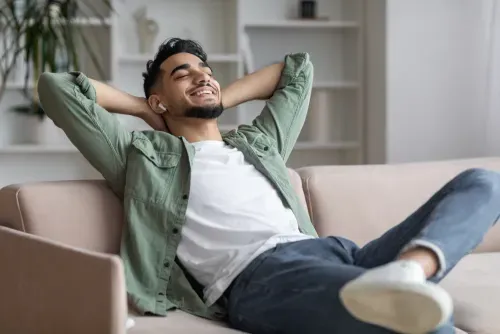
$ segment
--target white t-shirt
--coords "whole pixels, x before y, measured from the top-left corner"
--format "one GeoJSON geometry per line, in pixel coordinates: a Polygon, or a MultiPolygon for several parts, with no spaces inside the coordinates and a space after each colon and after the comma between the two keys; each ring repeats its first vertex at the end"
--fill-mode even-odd
{"type": "Polygon", "coordinates": [[[191,185],[185,223],[182,229],[182,238],[177,250],[179,260],[197,281],[205,287],[204,296],[207,304],[211,305],[222,295],[236,276],[257,256],[280,243],[312,238],[299,232],[297,221],[292,211],[284,206],[277,192],[269,181],[252,165],[245,161],[243,153],[221,141],[203,141],[193,143],[196,151],[191,173],[191,185]]]}

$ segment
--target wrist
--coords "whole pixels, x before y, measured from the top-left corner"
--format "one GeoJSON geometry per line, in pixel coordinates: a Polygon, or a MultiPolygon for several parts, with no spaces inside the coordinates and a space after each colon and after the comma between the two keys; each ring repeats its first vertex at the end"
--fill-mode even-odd
{"type": "Polygon", "coordinates": [[[143,117],[148,114],[151,110],[146,98],[134,96],[134,104],[133,108],[134,112],[134,116],[141,118],[145,118],[143,117]]]}

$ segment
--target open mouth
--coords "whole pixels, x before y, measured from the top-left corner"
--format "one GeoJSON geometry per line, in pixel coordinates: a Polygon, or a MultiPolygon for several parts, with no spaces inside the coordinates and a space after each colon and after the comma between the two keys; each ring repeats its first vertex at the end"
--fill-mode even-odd
{"type": "Polygon", "coordinates": [[[216,94],[215,90],[209,87],[202,87],[204,88],[199,88],[190,94],[190,96],[198,97],[209,96],[215,96],[216,94]]]}

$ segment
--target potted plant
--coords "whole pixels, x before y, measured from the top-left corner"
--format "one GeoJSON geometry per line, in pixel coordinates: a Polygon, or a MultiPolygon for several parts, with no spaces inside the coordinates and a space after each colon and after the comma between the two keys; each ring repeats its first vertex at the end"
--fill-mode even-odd
{"type": "MultiPolygon", "coordinates": [[[[80,70],[80,59],[85,56],[89,57],[103,80],[104,73],[93,46],[83,31],[81,25],[84,20],[90,17],[104,21],[106,17],[96,9],[99,2],[111,11],[110,0],[5,0],[5,4],[0,6],[0,18],[1,38],[3,45],[2,53],[0,57],[0,101],[3,97],[9,79],[15,71],[21,70],[23,78],[23,92],[28,102],[22,105],[14,106],[11,110],[26,117],[16,117],[26,120],[25,125],[32,123],[34,118],[39,120],[39,128],[47,124],[53,125],[45,120],[45,113],[38,103],[37,92],[37,80],[43,71],[58,72],[75,71],[80,70]],[[79,9],[84,6],[87,10],[88,15],[84,15],[79,9]],[[77,48],[79,43],[85,48],[77,48]]],[[[23,133],[37,133],[38,128],[31,131],[24,129],[23,133]]]]}

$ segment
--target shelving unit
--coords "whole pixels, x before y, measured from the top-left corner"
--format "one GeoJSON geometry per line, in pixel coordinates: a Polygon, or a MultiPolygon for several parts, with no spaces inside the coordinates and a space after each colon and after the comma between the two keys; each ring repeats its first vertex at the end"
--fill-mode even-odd
{"type": "Polygon", "coordinates": [[[360,144],[356,142],[308,142],[304,141],[296,144],[295,149],[298,150],[333,150],[331,149],[338,150],[342,150],[359,149],[360,144]]]}
{"type": "Polygon", "coordinates": [[[317,81],[313,83],[313,88],[316,89],[358,89],[360,88],[360,84],[356,82],[350,82],[346,81],[342,82],[343,81],[335,82],[327,82],[329,81],[319,82],[317,81]]]}
{"type": "MultiPolygon", "coordinates": [[[[91,77],[105,81],[132,94],[143,96],[142,75],[146,67],[146,62],[154,57],[158,45],[170,37],[192,38],[201,43],[208,55],[208,62],[213,68],[215,76],[223,87],[245,75],[245,44],[248,40],[255,69],[283,60],[285,54],[295,52],[309,52],[315,67],[315,78],[310,111],[299,140],[289,162],[289,166],[294,168],[310,165],[333,164],[359,164],[364,162],[364,111],[363,100],[364,78],[363,57],[364,21],[362,4],[364,0],[318,0],[318,20],[297,20],[299,0],[148,0],[140,2],[133,0],[113,0],[114,12],[103,6],[102,14],[105,19],[89,17],[89,9],[82,10],[81,18],[76,19],[77,24],[93,42],[106,73],[101,78],[89,59],[84,59],[82,70],[91,77]],[[154,48],[145,54],[140,54],[133,14],[141,6],[147,7],[147,16],[158,23],[160,32],[154,42],[154,48]],[[318,123],[319,110],[313,110],[319,96],[324,102],[318,123]],[[324,126],[320,131],[312,126],[324,126]]],[[[36,160],[46,153],[60,156],[67,160],[75,159],[76,150],[72,147],[20,145],[12,141],[15,130],[11,129],[9,121],[13,116],[7,109],[23,100],[19,92],[24,86],[22,69],[11,78],[0,106],[0,160],[15,156],[19,158],[24,155],[36,160]]],[[[221,130],[226,131],[236,128],[239,124],[250,123],[265,105],[261,102],[253,101],[224,112],[219,121],[221,130]]],[[[131,130],[145,130],[149,127],[139,119],[119,116],[124,125],[131,130]]]]}
{"type": "MultiPolygon", "coordinates": [[[[299,8],[299,1],[289,0],[272,1],[262,0],[254,0],[240,2],[240,32],[248,36],[256,68],[281,60],[285,54],[295,52],[308,52],[315,67],[313,89],[309,113],[301,134],[289,161],[289,166],[294,167],[327,164],[364,164],[365,149],[364,140],[364,115],[363,96],[364,80],[363,35],[364,31],[363,0],[317,0],[318,16],[323,19],[313,20],[301,20],[296,18],[299,8]]],[[[257,102],[243,107],[242,122],[248,122],[255,116],[263,105],[257,102]]]]}
{"type": "Polygon", "coordinates": [[[47,154],[70,153],[78,153],[78,150],[74,146],[70,146],[56,145],[55,146],[34,144],[30,145],[31,144],[21,144],[19,145],[12,145],[0,148],[0,154],[43,154],[43,155],[47,154]]]}
{"type": "Polygon", "coordinates": [[[356,21],[333,21],[327,20],[323,21],[309,20],[285,20],[281,21],[260,21],[245,23],[245,28],[258,28],[265,29],[269,28],[274,29],[302,28],[319,29],[326,29],[359,28],[359,23],[356,21]]]}
{"type": "MultiPolygon", "coordinates": [[[[149,60],[151,60],[155,55],[148,55],[136,54],[134,55],[125,55],[118,57],[118,62],[125,64],[125,63],[132,64],[138,64],[142,66],[149,60]]],[[[239,62],[241,58],[239,54],[209,54],[207,59],[210,59],[210,63],[235,63],[239,62]]]]}

